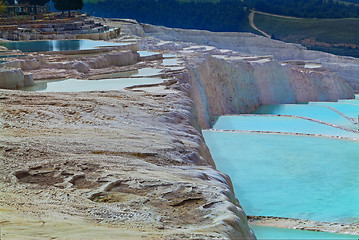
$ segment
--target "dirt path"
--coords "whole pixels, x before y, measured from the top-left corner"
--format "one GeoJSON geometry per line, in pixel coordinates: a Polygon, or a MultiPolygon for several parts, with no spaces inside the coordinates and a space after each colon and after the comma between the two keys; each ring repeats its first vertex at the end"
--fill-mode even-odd
{"type": "Polygon", "coordinates": [[[251,10],[251,14],[252,14],[252,12],[254,17],[254,13],[258,13],[264,15],[270,16],[283,18],[290,19],[303,19],[305,18],[300,18],[288,16],[274,14],[266,13],[264,12],[251,10]]]}
{"type": "Polygon", "coordinates": [[[266,37],[269,38],[271,38],[271,36],[263,31],[256,27],[253,20],[254,20],[254,16],[256,12],[257,11],[251,11],[251,12],[248,17],[249,19],[249,23],[252,28],[261,33],[266,37]]]}
{"type": "Polygon", "coordinates": [[[256,13],[269,16],[278,17],[288,19],[302,19],[304,18],[300,18],[287,16],[280,15],[267,13],[264,12],[251,10],[251,12],[248,17],[249,19],[249,23],[252,28],[261,33],[266,37],[269,38],[271,38],[271,36],[262,30],[256,27],[254,23],[254,16],[256,13]]]}

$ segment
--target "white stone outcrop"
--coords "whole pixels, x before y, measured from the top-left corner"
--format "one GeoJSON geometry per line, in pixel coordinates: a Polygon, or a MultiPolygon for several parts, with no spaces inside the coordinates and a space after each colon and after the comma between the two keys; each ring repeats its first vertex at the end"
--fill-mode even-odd
{"type": "Polygon", "coordinates": [[[78,72],[87,73],[91,70],[90,69],[89,65],[83,62],[77,62],[73,64],[72,67],[73,68],[77,70],[78,72]]]}
{"type": "Polygon", "coordinates": [[[38,69],[40,68],[42,64],[46,64],[47,62],[46,57],[43,55],[41,55],[34,58],[25,59],[19,60],[18,61],[20,64],[20,68],[25,71],[29,70],[33,70],[38,69]]]}
{"type": "Polygon", "coordinates": [[[21,69],[25,71],[30,70],[32,70],[40,68],[40,64],[41,65],[39,61],[35,59],[28,59],[26,60],[21,60],[19,61],[21,65],[21,69]]]}
{"type": "Polygon", "coordinates": [[[33,76],[31,73],[28,73],[24,74],[24,86],[32,86],[34,85],[34,81],[33,76]]]}
{"type": "Polygon", "coordinates": [[[139,58],[139,54],[135,52],[135,53],[129,50],[130,51],[125,51],[116,53],[112,53],[104,54],[100,56],[93,58],[86,62],[90,68],[96,69],[108,67],[112,65],[117,66],[123,66],[130,65],[136,63],[138,58],[139,58]]]}
{"type": "Polygon", "coordinates": [[[24,75],[21,69],[0,69],[0,88],[9,89],[15,89],[20,88],[24,86],[24,75]]]}

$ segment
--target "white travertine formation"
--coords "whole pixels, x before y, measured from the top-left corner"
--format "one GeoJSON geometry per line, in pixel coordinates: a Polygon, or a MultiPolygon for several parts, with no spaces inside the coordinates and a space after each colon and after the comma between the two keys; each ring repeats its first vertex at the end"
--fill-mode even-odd
{"type": "Polygon", "coordinates": [[[32,86],[34,85],[34,81],[33,76],[31,73],[28,73],[24,74],[24,86],[32,86]]]}
{"type": "Polygon", "coordinates": [[[24,86],[24,75],[21,69],[0,69],[0,88],[10,89],[14,89],[19,88],[24,86]]]}
{"type": "Polygon", "coordinates": [[[25,60],[19,60],[19,61],[21,65],[21,69],[25,71],[30,70],[32,70],[40,68],[40,61],[39,61],[36,59],[29,59],[25,60]]]}
{"type": "Polygon", "coordinates": [[[227,61],[209,56],[200,61],[190,62],[190,70],[187,79],[190,83],[192,95],[197,110],[199,123],[202,128],[208,128],[214,120],[214,116],[228,114],[249,113],[262,104],[268,104],[291,103],[313,101],[334,101],[339,99],[353,98],[354,94],[352,89],[343,79],[333,72],[325,71],[315,71],[288,65],[283,66],[276,61],[249,61],[237,60],[227,61]]]}
{"type": "Polygon", "coordinates": [[[143,32],[138,30],[141,26],[145,35],[167,41],[173,41],[192,42],[197,44],[208,45],[223,49],[228,49],[240,52],[242,54],[262,56],[265,55],[273,55],[276,60],[283,61],[298,61],[296,60],[308,61],[321,64],[323,67],[335,72],[351,85],[355,90],[359,90],[359,59],[351,57],[339,56],[318,51],[312,51],[307,49],[299,44],[287,43],[281,41],[270,39],[250,33],[222,32],[213,32],[202,30],[192,30],[172,28],[144,24],[133,26],[135,24],[128,24],[123,26],[123,31],[130,32],[135,35],[143,32]],[[131,32],[134,28],[136,31],[131,32]]]}
{"type": "Polygon", "coordinates": [[[138,53],[134,53],[131,51],[123,51],[125,52],[112,53],[104,54],[100,56],[93,58],[86,62],[90,67],[91,68],[95,69],[108,67],[112,65],[117,66],[123,66],[130,65],[136,63],[137,59],[139,58],[139,54],[138,53]]]}
{"type": "MultiPolygon", "coordinates": [[[[325,69],[306,69],[300,66],[281,63],[267,53],[278,50],[278,55],[284,56],[291,48],[298,58],[305,49],[301,46],[274,41],[268,49],[265,42],[253,34],[223,33],[212,33],[204,31],[176,30],[134,23],[127,21],[130,26],[126,31],[153,35],[170,40],[186,39],[213,45],[217,42],[230,49],[236,47],[256,51],[263,48],[261,56],[250,56],[237,52],[183,42],[162,41],[150,38],[137,38],[140,46],[149,49],[172,51],[164,61],[136,62],[143,59],[132,49],[120,52],[116,49],[62,52],[47,55],[49,62],[44,58],[31,56],[7,65],[19,66],[34,74],[35,79],[57,73],[57,76],[82,76],[87,77],[101,73],[113,74],[117,70],[132,71],[144,66],[161,68],[167,84],[156,91],[148,87],[123,91],[72,93],[39,93],[16,91],[1,91],[0,106],[0,123],[9,128],[0,128],[0,136],[11,136],[2,139],[6,155],[0,157],[0,162],[6,162],[0,170],[0,179],[9,179],[7,183],[0,181],[6,200],[18,208],[13,216],[25,213],[60,213],[64,216],[92,220],[106,224],[111,223],[111,228],[107,228],[106,238],[116,231],[125,231],[129,239],[144,237],[167,239],[181,238],[240,239],[256,239],[248,225],[246,216],[234,194],[230,178],[215,169],[215,164],[200,132],[202,128],[209,128],[216,115],[250,112],[262,104],[291,103],[309,101],[322,101],[354,97],[351,87],[337,74],[325,69]],[[239,43],[234,41],[239,35],[242,39],[239,43]],[[17,131],[16,138],[12,136],[14,129],[17,131]],[[35,157],[24,160],[25,155],[35,157]]],[[[54,237],[67,238],[65,228],[52,216],[41,219],[42,224],[59,226],[54,237]]],[[[22,76],[24,84],[31,83],[32,75],[22,76]]],[[[20,225],[14,217],[9,217],[10,221],[20,225]]],[[[84,237],[70,235],[75,239],[84,237]]],[[[18,69],[20,78],[23,71],[18,69]]]]}
{"type": "Polygon", "coordinates": [[[73,68],[77,70],[78,72],[87,73],[90,71],[90,66],[89,68],[88,64],[81,62],[77,62],[73,64],[72,67],[73,68]]]}

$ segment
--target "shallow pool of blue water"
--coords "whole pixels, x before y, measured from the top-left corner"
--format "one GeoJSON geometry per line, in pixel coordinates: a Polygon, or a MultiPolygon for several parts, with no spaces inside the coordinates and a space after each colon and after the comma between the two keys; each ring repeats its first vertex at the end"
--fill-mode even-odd
{"type": "Polygon", "coordinates": [[[334,239],[338,240],[345,239],[359,239],[359,235],[352,235],[332,233],[308,231],[295,229],[288,229],[271,227],[250,225],[250,226],[255,233],[258,240],[283,239],[295,239],[299,240],[304,239],[320,239],[324,240],[329,239],[334,239]]]}
{"type": "Polygon", "coordinates": [[[348,137],[359,138],[359,132],[355,133],[316,122],[308,120],[292,117],[265,116],[251,115],[239,115],[235,116],[220,116],[213,125],[213,129],[226,130],[234,130],[257,131],[287,132],[293,133],[314,134],[333,136],[348,137]]]}
{"type": "Polygon", "coordinates": [[[162,65],[165,66],[178,66],[181,62],[176,58],[169,58],[167,59],[163,59],[162,61],[162,65]]]}
{"type": "Polygon", "coordinates": [[[111,46],[115,46],[126,45],[125,43],[118,43],[102,41],[84,40],[46,40],[42,41],[24,41],[4,42],[0,42],[0,46],[4,46],[11,50],[19,50],[23,52],[38,52],[59,51],[80,50],[84,50],[93,49],[97,47],[111,46]]]}
{"type": "Polygon", "coordinates": [[[164,54],[163,57],[166,58],[173,58],[177,57],[177,55],[171,54],[164,54]]]}
{"type": "Polygon", "coordinates": [[[343,116],[329,108],[325,106],[314,105],[306,104],[279,104],[277,105],[263,105],[253,112],[255,114],[265,114],[286,115],[301,116],[310,118],[330,123],[341,126],[346,126],[354,124],[349,120],[343,116]]]}
{"type": "Polygon", "coordinates": [[[161,53],[146,51],[136,51],[139,53],[140,57],[143,57],[157,55],[161,53]]]}
{"type": "Polygon", "coordinates": [[[359,221],[359,142],[326,138],[299,136],[247,133],[220,132],[211,130],[204,130],[203,134],[218,169],[231,177],[237,197],[248,215],[287,217],[318,221],[352,223],[359,221]]]}
{"type": "Polygon", "coordinates": [[[355,100],[353,101],[357,101],[358,104],[346,102],[310,102],[308,103],[309,105],[326,106],[330,107],[342,113],[351,118],[358,118],[359,112],[359,101],[355,100]]]}
{"type": "Polygon", "coordinates": [[[34,86],[23,88],[22,90],[28,91],[47,92],[71,92],[94,91],[99,91],[120,90],[132,86],[139,85],[158,84],[163,82],[163,79],[157,78],[119,78],[115,79],[89,80],[70,79],[51,81],[36,81],[34,86]]]}

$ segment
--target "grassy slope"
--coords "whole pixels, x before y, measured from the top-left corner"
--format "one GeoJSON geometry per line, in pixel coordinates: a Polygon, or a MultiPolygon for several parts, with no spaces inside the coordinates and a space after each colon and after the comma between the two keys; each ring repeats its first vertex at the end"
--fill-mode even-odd
{"type": "MultiPolygon", "coordinates": [[[[276,38],[284,41],[300,43],[305,39],[314,39],[319,42],[323,42],[331,44],[354,44],[359,46],[359,19],[288,19],[279,17],[269,16],[257,13],[254,18],[254,22],[257,27],[269,34],[274,34],[276,38]]],[[[308,46],[309,48],[319,50],[330,52],[336,54],[359,57],[359,48],[354,49],[343,46],[338,47],[330,46],[332,47],[322,46],[308,46]]]]}

